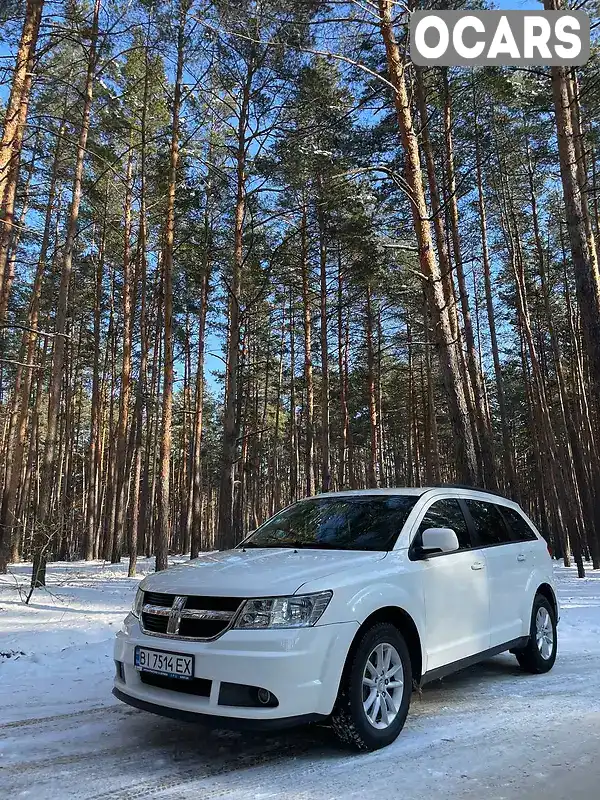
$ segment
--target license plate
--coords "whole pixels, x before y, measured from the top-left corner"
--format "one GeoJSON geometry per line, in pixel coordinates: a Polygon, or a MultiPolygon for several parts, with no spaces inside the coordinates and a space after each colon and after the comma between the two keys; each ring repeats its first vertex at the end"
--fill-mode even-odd
{"type": "Polygon", "coordinates": [[[158,650],[136,646],[135,650],[134,659],[135,667],[140,671],[145,671],[163,675],[174,678],[191,680],[194,676],[194,656],[178,653],[158,650]]]}

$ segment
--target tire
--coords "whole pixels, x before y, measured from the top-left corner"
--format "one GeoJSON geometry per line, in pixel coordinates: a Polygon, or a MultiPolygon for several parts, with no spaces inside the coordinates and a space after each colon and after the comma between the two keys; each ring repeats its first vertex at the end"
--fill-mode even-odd
{"type": "Polygon", "coordinates": [[[388,745],[396,739],[403,727],[408,713],[412,690],[412,674],[410,656],[404,639],[396,627],[387,623],[377,623],[363,633],[356,646],[351,650],[341,679],[339,692],[331,719],[332,726],[340,741],[358,751],[372,751],[388,745]],[[401,686],[397,686],[399,674],[403,676],[401,686]],[[388,663],[388,677],[383,673],[388,663]],[[391,720],[393,709],[398,709],[391,720]],[[369,680],[373,685],[366,685],[369,680]]]}
{"type": "Polygon", "coordinates": [[[527,645],[522,649],[514,652],[522,669],[528,673],[539,674],[548,672],[555,664],[557,649],[557,629],[555,612],[551,604],[544,596],[537,594],[534,599],[531,619],[529,639],[527,645]]]}

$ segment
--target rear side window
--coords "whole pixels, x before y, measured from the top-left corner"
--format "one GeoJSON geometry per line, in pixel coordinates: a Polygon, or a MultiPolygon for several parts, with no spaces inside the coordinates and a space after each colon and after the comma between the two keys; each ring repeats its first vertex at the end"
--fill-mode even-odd
{"type": "Polygon", "coordinates": [[[473,520],[479,541],[481,546],[497,545],[509,543],[517,540],[507,526],[501,513],[497,506],[492,503],[482,501],[470,500],[466,500],[465,502],[473,520]]]}
{"type": "Polygon", "coordinates": [[[516,541],[535,541],[537,538],[534,532],[520,513],[508,507],[501,506],[501,512],[513,536],[516,541]]]}
{"type": "Polygon", "coordinates": [[[427,511],[420,525],[416,539],[416,543],[420,545],[420,537],[423,531],[429,528],[442,527],[449,528],[455,531],[461,549],[466,549],[472,546],[466,522],[458,500],[449,498],[434,502],[427,511]]]}

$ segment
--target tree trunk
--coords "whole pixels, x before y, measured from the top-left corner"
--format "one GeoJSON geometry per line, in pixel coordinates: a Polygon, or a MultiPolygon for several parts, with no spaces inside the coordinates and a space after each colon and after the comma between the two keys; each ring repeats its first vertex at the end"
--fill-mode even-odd
{"type": "Polygon", "coordinates": [[[319,197],[318,202],[319,206],[317,214],[319,233],[320,287],[320,338],[321,362],[321,491],[326,492],[330,491],[331,477],[330,430],[329,395],[329,368],[328,345],[327,312],[327,259],[326,226],[325,214],[322,209],[323,200],[319,197]]]}
{"type": "Polygon", "coordinates": [[[0,323],[2,322],[8,301],[8,291],[4,285],[13,224],[15,198],[19,175],[20,156],[26,123],[29,100],[34,68],[34,58],[42,13],[44,0],[27,0],[25,11],[25,18],[18,50],[10,95],[4,119],[3,133],[0,142],[0,323]]]}
{"type": "Polygon", "coordinates": [[[489,329],[498,405],[501,426],[503,450],[503,459],[507,494],[518,499],[517,488],[518,484],[515,470],[510,431],[507,414],[502,369],[500,361],[495,312],[493,301],[490,262],[487,232],[487,216],[483,186],[481,146],[475,96],[473,90],[474,121],[476,156],[476,170],[479,216],[482,250],[482,259],[487,316],[489,329]]]}
{"type": "Polygon", "coordinates": [[[309,275],[308,237],[307,226],[307,213],[305,204],[303,202],[301,224],[301,266],[304,332],[304,375],[306,394],[305,419],[305,435],[306,439],[305,454],[305,486],[306,496],[311,496],[314,490],[314,395],[312,357],[312,320],[309,275]]]}
{"type": "Polygon", "coordinates": [[[133,466],[133,476],[131,490],[131,504],[132,512],[128,527],[129,535],[129,557],[128,576],[133,577],[136,573],[138,552],[144,548],[144,536],[146,513],[145,509],[140,510],[142,470],[143,460],[143,422],[146,403],[148,358],[149,353],[147,299],[147,251],[146,188],[146,131],[148,107],[149,77],[148,46],[148,38],[146,38],[144,53],[144,85],[140,127],[140,198],[136,274],[140,287],[140,363],[136,389],[133,426],[134,433],[132,458],[133,466]]]}
{"type": "MultiPolygon", "coordinates": [[[[27,423],[33,375],[33,368],[18,366],[16,370],[11,414],[7,436],[4,483],[0,506],[0,573],[6,572],[7,562],[13,536],[17,534],[18,519],[15,514],[18,488],[22,475],[23,462],[27,433],[27,423]]],[[[56,191],[58,159],[64,132],[64,119],[59,130],[46,208],[44,228],[28,311],[27,320],[28,329],[23,332],[19,354],[20,364],[33,364],[37,341],[37,337],[34,331],[37,329],[41,292],[50,237],[53,205],[56,191]]],[[[15,257],[14,251],[10,259],[15,257]]]]}
{"type": "Polygon", "coordinates": [[[158,512],[158,523],[155,537],[156,571],[167,569],[170,532],[170,502],[173,384],[174,373],[173,358],[173,265],[175,222],[175,203],[179,146],[180,113],[184,60],[185,28],[189,6],[189,0],[181,0],[177,41],[177,62],[173,101],[169,173],[168,180],[166,218],[162,263],[163,273],[163,317],[164,321],[163,380],[160,449],[160,478],[158,512]]]}
{"type": "Polygon", "coordinates": [[[293,502],[297,500],[298,496],[298,486],[300,467],[298,433],[296,406],[295,369],[296,368],[295,345],[295,312],[293,298],[293,290],[290,288],[290,327],[289,331],[290,353],[290,471],[290,501],[293,502]]]}
{"type": "Polygon", "coordinates": [[[497,489],[497,482],[493,443],[490,422],[485,410],[483,382],[477,359],[476,348],[461,249],[456,181],[455,174],[450,91],[447,67],[443,69],[444,84],[444,127],[446,154],[446,165],[448,180],[450,228],[452,237],[454,260],[458,282],[467,354],[467,365],[473,393],[476,424],[481,451],[484,483],[487,488],[497,489]]]}
{"type": "Polygon", "coordinates": [[[209,244],[207,241],[207,257],[202,278],[198,336],[196,384],[194,404],[195,405],[194,418],[192,470],[191,479],[192,500],[191,531],[191,558],[196,558],[201,548],[206,549],[206,545],[202,522],[203,507],[201,454],[204,394],[204,374],[205,334],[210,286],[210,278],[209,274],[210,266],[208,251],[209,244]]]}
{"type": "Polygon", "coordinates": [[[377,488],[379,484],[378,463],[378,434],[377,411],[375,388],[375,359],[373,339],[374,320],[372,292],[371,286],[367,284],[366,293],[366,325],[365,329],[366,335],[367,359],[367,385],[370,431],[370,449],[367,464],[367,488],[377,488]]]}
{"type": "Polygon", "coordinates": [[[244,251],[243,239],[246,208],[246,142],[250,99],[253,77],[253,67],[251,62],[248,66],[242,92],[237,131],[236,176],[236,199],[234,215],[234,252],[231,281],[229,289],[229,340],[226,373],[226,392],[223,422],[222,463],[219,497],[218,544],[220,549],[230,549],[237,543],[238,534],[235,524],[234,508],[235,498],[235,467],[237,458],[239,427],[238,405],[241,399],[239,395],[240,333],[241,324],[240,313],[244,251]]]}
{"type": "Polygon", "coordinates": [[[113,543],[111,558],[112,563],[120,563],[121,554],[126,525],[126,505],[129,476],[127,468],[127,450],[131,370],[133,343],[133,309],[135,305],[135,290],[131,264],[131,250],[130,246],[131,230],[132,178],[133,165],[132,154],[132,141],[127,165],[125,181],[126,190],[124,212],[124,238],[122,290],[123,347],[120,386],[119,414],[116,438],[116,495],[115,528],[112,539],[113,543]]]}
{"type": "Polygon", "coordinates": [[[456,451],[456,468],[461,479],[470,484],[477,484],[480,480],[480,470],[477,462],[465,395],[461,380],[459,358],[453,334],[449,311],[443,289],[442,278],[435,255],[423,185],[417,137],[413,125],[409,98],[405,81],[404,66],[392,26],[392,0],[379,0],[380,25],[385,46],[389,76],[395,90],[394,98],[398,124],[405,153],[405,178],[411,197],[411,208],[418,245],[421,268],[429,290],[431,306],[437,331],[441,370],[448,401],[449,416],[453,431],[456,451]]]}
{"type": "MultiPolygon", "coordinates": [[[[589,215],[586,195],[580,182],[581,176],[579,172],[572,112],[568,86],[569,78],[567,66],[552,66],[551,71],[552,87],[558,139],[559,160],[568,231],[574,270],[577,298],[580,311],[584,345],[589,365],[594,394],[600,396],[600,276],[597,257],[593,239],[587,236],[589,215]]],[[[544,9],[549,10],[562,10],[562,0],[544,0],[544,9]]]]}
{"type": "Polygon", "coordinates": [[[83,170],[90,119],[97,46],[100,0],[95,0],[85,85],[83,110],[77,152],[71,202],[61,268],[61,277],[55,323],[55,333],[48,403],[47,429],[42,468],[42,475],[34,544],[34,555],[31,582],[31,588],[45,585],[46,559],[52,539],[49,516],[54,474],[62,375],[64,361],[69,289],[70,285],[82,186],[83,170]]]}
{"type": "Polygon", "coordinates": [[[341,421],[341,432],[339,450],[338,473],[338,489],[344,489],[347,484],[347,460],[349,417],[348,402],[344,372],[345,342],[344,320],[343,311],[344,287],[341,248],[338,248],[338,286],[337,309],[338,363],[341,421]]]}

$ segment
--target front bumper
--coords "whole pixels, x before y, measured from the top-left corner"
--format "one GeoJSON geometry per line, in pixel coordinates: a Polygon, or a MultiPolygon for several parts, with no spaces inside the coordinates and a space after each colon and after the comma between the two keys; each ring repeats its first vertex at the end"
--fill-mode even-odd
{"type": "Polygon", "coordinates": [[[114,694],[123,701],[140,708],[184,719],[220,718],[223,723],[249,721],[279,724],[306,721],[331,714],[337,695],[339,684],[347,653],[358,627],[357,623],[349,622],[302,629],[270,630],[230,630],[217,640],[202,642],[150,636],[142,632],[138,620],[129,614],[116,638],[114,657],[122,666],[115,676],[114,694]],[[144,684],[134,664],[135,645],[194,655],[194,677],[210,681],[210,695],[205,697],[144,684]],[[265,688],[279,700],[277,707],[251,707],[223,705],[218,702],[222,682],[265,688]]]}

